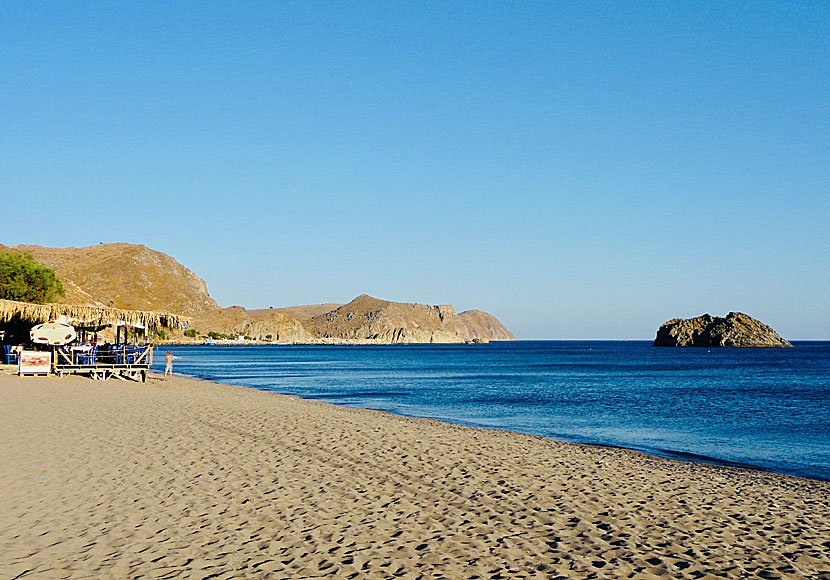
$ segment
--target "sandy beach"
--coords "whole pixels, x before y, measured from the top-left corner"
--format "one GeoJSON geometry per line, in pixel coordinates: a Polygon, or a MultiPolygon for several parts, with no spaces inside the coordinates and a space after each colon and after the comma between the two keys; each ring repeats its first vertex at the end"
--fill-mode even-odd
{"type": "Polygon", "coordinates": [[[512,433],[460,427],[435,421],[405,418],[184,378],[162,383],[156,375],[145,384],[77,378],[17,378],[7,369],[0,376],[0,578],[453,578],[830,578],[830,483],[735,469],[662,460],[627,451],[574,445],[512,433]]]}

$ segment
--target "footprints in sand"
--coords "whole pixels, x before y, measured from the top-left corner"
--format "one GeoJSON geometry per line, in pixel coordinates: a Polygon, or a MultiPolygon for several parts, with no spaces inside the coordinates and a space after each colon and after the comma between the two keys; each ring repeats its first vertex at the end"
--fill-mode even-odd
{"type": "Polygon", "coordinates": [[[15,578],[401,578],[410,579],[693,578],[819,578],[830,566],[830,485],[788,478],[663,461],[618,450],[596,450],[507,433],[480,431],[189,381],[176,389],[112,385],[67,381],[61,391],[33,389],[3,401],[7,410],[2,452],[12,469],[1,470],[0,486],[7,499],[0,508],[0,576],[15,578]],[[56,411],[72,429],[48,429],[56,411]],[[60,409],[47,415],[39,411],[46,402],[60,409]]]}

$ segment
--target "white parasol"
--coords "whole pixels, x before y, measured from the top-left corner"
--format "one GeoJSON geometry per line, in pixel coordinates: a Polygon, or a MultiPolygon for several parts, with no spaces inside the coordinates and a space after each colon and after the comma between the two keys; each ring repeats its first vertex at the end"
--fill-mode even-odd
{"type": "Polygon", "coordinates": [[[75,339],[77,335],[75,330],[71,325],[61,322],[48,322],[35,326],[31,329],[30,336],[31,340],[35,343],[53,345],[63,345],[68,343],[75,339]]]}

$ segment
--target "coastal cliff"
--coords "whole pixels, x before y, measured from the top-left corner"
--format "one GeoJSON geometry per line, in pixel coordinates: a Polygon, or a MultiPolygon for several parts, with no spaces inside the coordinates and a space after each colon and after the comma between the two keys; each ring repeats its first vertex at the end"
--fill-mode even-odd
{"type": "Polygon", "coordinates": [[[457,314],[452,305],[433,306],[414,303],[399,303],[379,299],[363,294],[348,303],[328,312],[314,316],[302,322],[308,333],[319,339],[352,340],[386,343],[455,343],[496,340],[515,340],[515,336],[506,329],[495,317],[480,311],[468,311],[457,314]]]}
{"type": "MultiPolygon", "coordinates": [[[[190,329],[197,331],[196,341],[210,332],[228,336],[245,336],[268,342],[343,344],[441,343],[486,342],[492,340],[516,340],[514,336],[493,316],[478,309],[459,313],[450,305],[432,306],[412,303],[397,303],[361,295],[347,304],[325,304],[251,310],[238,306],[221,308],[210,295],[204,280],[170,256],[139,244],[112,243],[80,248],[52,248],[30,245],[9,247],[0,245],[0,252],[9,251],[30,254],[35,260],[52,268],[63,282],[66,292],[60,302],[71,304],[173,312],[192,318],[190,329]]],[[[175,340],[186,340],[182,331],[168,333],[175,340]]]]}
{"type": "Polygon", "coordinates": [[[743,313],[731,312],[725,317],[714,317],[708,314],[688,319],[673,319],[665,323],[659,328],[653,346],[727,347],[792,347],[791,343],[784,339],[771,327],[743,313]]]}

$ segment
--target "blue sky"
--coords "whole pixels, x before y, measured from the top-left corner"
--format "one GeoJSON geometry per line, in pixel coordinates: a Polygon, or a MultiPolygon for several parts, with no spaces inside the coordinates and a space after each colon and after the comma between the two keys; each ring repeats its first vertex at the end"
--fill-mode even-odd
{"type": "Polygon", "coordinates": [[[363,292],[383,298],[488,310],[522,338],[650,338],[667,318],[741,310],[772,325],[788,338],[830,339],[830,105],[830,5],[823,3],[586,2],[72,3],[0,3],[0,243],[66,247],[120,241],[145,244],[174,257],[202,277],[221,306],[266,307],[348,300],[363,292]]]}

